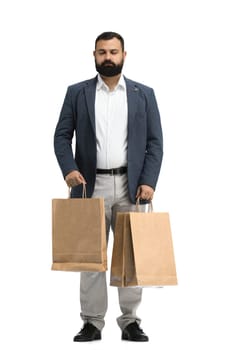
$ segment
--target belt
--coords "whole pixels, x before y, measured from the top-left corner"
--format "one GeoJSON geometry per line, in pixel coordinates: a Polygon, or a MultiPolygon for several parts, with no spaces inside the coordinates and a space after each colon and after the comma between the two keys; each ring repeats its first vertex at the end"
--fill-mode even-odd
{"type": "Polygon", "coordinates": [[[103,174],[116,175],[121,175],[126,173],[127,171],[127,167],[118,167],[120,168],[108,169],[96,169],[96,173],[99,174],[101,174],[105,175],[103,174]]]}

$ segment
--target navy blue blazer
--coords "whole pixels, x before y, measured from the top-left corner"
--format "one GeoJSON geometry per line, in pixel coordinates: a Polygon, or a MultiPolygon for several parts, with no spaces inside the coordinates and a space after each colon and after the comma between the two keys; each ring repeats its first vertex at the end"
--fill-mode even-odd
{"type": "MultiPolygon", "coordinates": [[[[91,197],[94,190],[96,175],[96,143],[95,120],[95,97],[97,78],[96,77],[68,87],[54,135],[54,147],[56,156],[64,177],[73,170],[79,170],[87,181],[87,196],[91,197]],[[72,140],[75,133],[75,146],[73,151],[72,140]]],[[[128,107],[128,140],[127,163],[128,188],[130,200],[135,204],[135,198],[138,186],[143,184],[148,185],[155,189],[159,175],[163,156],[163,142],[160,116],[156,100],[153,89],[124,77],[126,83],[128,107]]],[[[72,197],[82,197],[82,186],[77,186],[72,189],[72,197]]]]}

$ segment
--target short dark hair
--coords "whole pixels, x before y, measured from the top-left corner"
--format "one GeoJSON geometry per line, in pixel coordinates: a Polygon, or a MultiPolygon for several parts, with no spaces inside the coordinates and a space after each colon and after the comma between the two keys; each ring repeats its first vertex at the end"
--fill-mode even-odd
{"type": "Polygon", "coordinates": [[[95,47],[96,49],[97,42],[101,40],[110,40],[114,38],[118,38],[116,39],[120,40],[122,48],[122,51],[124,51],[124,41],[123,37],[119,34],[118,33],[109,31],[110,32],[104,32],[102,33],[96,38],[95,43],[95,47]]]}

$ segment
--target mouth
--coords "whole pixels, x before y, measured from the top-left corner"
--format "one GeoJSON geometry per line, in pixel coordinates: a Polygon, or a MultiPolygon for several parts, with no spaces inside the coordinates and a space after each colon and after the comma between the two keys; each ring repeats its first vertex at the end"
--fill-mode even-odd
{"type": "Polygon", "coordinates": [[[114,66],[114,63],[110,62],[105,62],[107,63],[103,63],[103,66],[110,66],[110,67],[114,66]]]}

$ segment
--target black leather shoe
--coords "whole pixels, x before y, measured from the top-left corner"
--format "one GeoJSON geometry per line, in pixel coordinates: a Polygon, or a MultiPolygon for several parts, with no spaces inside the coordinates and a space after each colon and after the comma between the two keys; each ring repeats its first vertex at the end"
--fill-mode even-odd
{"type": "Polygon", "coordinates": [[[93,324],[89,323],[85,323],[83,327],[80,331],[73,339],[74,342],[85,342],[89,341],[100,340],[101,338],[101,334],[100,330],[96,328],[93,324]]]}
{"type": "Polygon", "coordinates": [[[148,337],[138,325],[136,321],[133,323],[131,323],[123,330],[122,335],[122,340],[134,341],[143,342],[149,341],[149,339],[148,337]]]}

